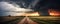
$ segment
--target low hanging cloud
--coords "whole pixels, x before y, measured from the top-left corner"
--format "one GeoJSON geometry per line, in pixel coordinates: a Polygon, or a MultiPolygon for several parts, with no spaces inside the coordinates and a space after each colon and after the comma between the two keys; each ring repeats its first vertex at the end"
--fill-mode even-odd
{"type": "Polygon", "coordinates": [[[6,15],[18,16],[22,15],[26,12],[33,11],[30,9],[26,9],[22,8],[18,5],[16,3],[12,3],[12,4],[8,2],[0,2],[0,16],[8,16],[6,15]]]}

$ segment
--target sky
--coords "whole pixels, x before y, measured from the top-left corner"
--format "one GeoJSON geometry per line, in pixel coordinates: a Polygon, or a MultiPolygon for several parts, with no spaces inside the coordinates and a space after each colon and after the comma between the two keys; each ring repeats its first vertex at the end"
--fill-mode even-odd
{"type": "Polygon", "coordinates": [[[32,11],[32,9],[27,9],[19,7],[19,5],[15,4],[16,3],[10,4],[9,2],[5,2],[3,1],[1,2],[0,3],[0,15],[2,16],[6,16],[10,15],[15,16],[23,15],[25,12],[32,11]]]}
{"type": "Polygon", "coordinates": [[[58,11],[60,11],[60,6],[59,8],[60,4],[60,1],[58,0],[0,0],[0,15],[4,15],[2,16],[9,15],[17,15],[18,14],[19,15],[29,11],[38,11],[40,13],[41,11],[41,15],[50,15],[48,13],[48,9],[54,9],[58,11]],[[21,14],[21,12],[22,12],[22,13],[21,14]]]}

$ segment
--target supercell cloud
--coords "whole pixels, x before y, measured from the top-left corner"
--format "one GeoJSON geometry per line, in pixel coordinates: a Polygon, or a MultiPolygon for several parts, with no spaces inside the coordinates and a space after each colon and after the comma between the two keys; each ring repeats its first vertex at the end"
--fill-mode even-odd
{"type": "Polygon", "coordinates": [[[32,11],[31,9],[26,9],[22,8],[18,5],[15,3],[4,2],[0,2],[0,16],[5,16],[9,15],[16,16],[23,15],[25,12],[32,11]]]}

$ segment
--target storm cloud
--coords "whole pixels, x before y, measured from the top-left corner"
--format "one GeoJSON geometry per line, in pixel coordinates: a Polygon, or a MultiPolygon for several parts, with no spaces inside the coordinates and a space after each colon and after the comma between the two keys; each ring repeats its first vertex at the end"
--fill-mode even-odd
{"type": "Polygon", "coordinates": [[[0,16],[8,16],[6,15],[18,16],[24,14],[25,12],[32,11],[31,9],[26,9],[22,8],[18,5],[16,3],[12,3],[12,4],[8,2],[0,2],[0,16]]]}

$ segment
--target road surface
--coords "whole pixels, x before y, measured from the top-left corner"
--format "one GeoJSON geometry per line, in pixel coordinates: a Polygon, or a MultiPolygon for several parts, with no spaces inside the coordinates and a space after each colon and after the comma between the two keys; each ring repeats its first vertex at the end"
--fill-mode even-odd
{"type": "Polygon", "coordinates": [[[18,24],[39,24],[35,22],[30,19],[26,16],[25,18],[21,20],[18,24]]]}

